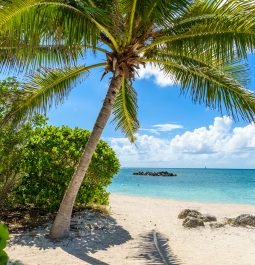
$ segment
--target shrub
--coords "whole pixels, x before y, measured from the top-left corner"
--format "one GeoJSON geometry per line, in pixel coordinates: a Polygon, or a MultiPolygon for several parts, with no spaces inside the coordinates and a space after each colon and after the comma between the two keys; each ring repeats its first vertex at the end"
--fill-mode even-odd
{"type": "MultiPolygon", "coordinates": [[[[39,115],[35,115],[32,119],[22,123],[16,129],[10,123],[6,123],[0,126],[0,208],[3,206],[6,199],[13,189],[17,186],[19,182],[21,177],[20,172],[20,157],[23,150],[25,144],[30,137],[33,132],[33,128],[42,126],[46,124],[46,120],[43,116],[39,115]]],[[[26,92],[18,87],[18,81],[14,78],[8,78],[5,80],[0,80],[0,121],[10,110],[11,106],[18,101],[19,96],[26,92]]]]}
{"type": "MultiPolygon", "coordinates": [[[[73,129],[64,126],[60,127],[46,126],[47,127],[35,129],[33,135],[27,143],[22,154],[21,168],[23,172],[22,180],[18,188],[16,189],[14,199],[17,203],[25,205],[32,205],[40,208],[44,208],[51,212],[56,211],[58,208],[67,186],[68,185],[90,134],[88,131],[77,128],[73,129]]],[[[86,205],[89,203],[108,204],[108,194],[104,188],[111,183],[112,176],[118,172],[119,166],[119,162],[115,155],[114,151],[110,148],[106,142],[100,140],[92,159],[92,162],[82,184],[76,201],[76,205],[86,205]]]]}
{"type": "Polygon", "coordinates": [[[25,146],[27,142],[33,134],[36,127],[38,128],[46,124],[46,118],[40,115],[35,115],[31,120],[21,125],[18,130],[14,130],[11,125],[8,125],[0,128],[0,209],[4,204],[5,200],[15,187],[19,184],[22,177],[22,173],[20,168],[21,160],[21,155],[24,151],[25,146]]]}

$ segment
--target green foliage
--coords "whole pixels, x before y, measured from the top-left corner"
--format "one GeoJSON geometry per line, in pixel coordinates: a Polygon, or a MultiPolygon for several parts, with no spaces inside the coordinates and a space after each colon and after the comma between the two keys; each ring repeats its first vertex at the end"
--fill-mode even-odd
{"type": "MultiPolygon", "coordinates": [[[[11,123],[0,127],[0,206],[7,205],[12,206],[20,204],[29,206],[31,204],[37,207],[45,208],[50,211],[55,211],[58,207],[61,199],[77,164],[89,136],[89,132],[79,129],[72,129],[65,127],[59,128],[51,126],[45,127],[47,121],[43,116],[35,115],[32,119],[22,124],[18,127],[13,127],[11,123]]],[[[77,199],[77,204],[86,204],[93,202],[100,204],[108,204],[108,194],[105,190],[105,187],[110,184],[111,178],[118,170],[119,163],[113,152],[105,142],[100,141],[88,172],[85,178],[77,199]]],[[[11,109],[18,104],[25,94],[15,78],[9,78],[0,82],[0,118],[11,109]]],[[[39,83],[37,85],[46,86],[54,83],[63,82],[61,74],[57,79],[55,74],[51,72],[52,77],[47,84],[39,83]]]]}
{"type": "MultiPolygon", "coordinates": [[[[43,126],[45,122],[45,120],[41,115],[37,115],[32,118],[30,122],[23,123],[22,125],[15,129],[10,123],[0,127],[0,209],[3,204],[6,198],[11,191],[19,181],[21,177],[20,172],[20,159],[22,151],[23,151],[24,145],[31,135],[34,127],[43,126]]],[[[0,118],[8,111],[12,105],[12,102],[16,101],[18,96],[24,92],[18,88],[18,81],[14,78],[9,78],[0,82],[0,118]]]]}
{"type": "Polygon", "coordinates": [[[77,83],[78,79],[82,77],[89,69],[100,66],[105,64],[98,64],[89,67],[79,66],[73,67],[69,67],[58,69],[42,69],[34,73],[27,81],[30,85],[24,85],[18,92],[23,92],[12,104],[8,112],[2,120],[3,124],[11,120],[13,124],[14,123],[20,122],[24,116],[28,116],[34,112],[35,110],[38,111],[46,112],[48,108],[54,104],[62,103],[69,93],[72,87],[77,83]],[[52,89],[54,89],[54,93],[52,93],[52,89]],[[16,119],[12,119],[13,116],[16,119]],[[43,104],[39,104],[43,102],[43,104]]]}
{"type": "Polygon", "coordinates": [[[114,120],[113,121],[117,123],[116,129],[121,128],[124,134],[129,138],[131,142],[135,141],[134,133],[138,130],[139,126],[139,122],[137,118],[136,112],[138,107],[137,106],[137,95],[136,91],[133,87],[131,82],[128,80],[123,78],[121,89],[119,90],[115,103],[113,107],[114,120]]]}
{"type": "Polygon", "coordinates": [[[6,248],[8,237],[9,239],[9,234],[8,230],[6,226],[2,224],[0,224],[0,265],[6,265],[8,261],[8,256],[4,250],[5,246],[6,248]]]}
{"type": "Polygon", "coordinates": [[[18,83],[16,79],[17,78],[11,77],[8,78],[0,81],[0,119],[7,113],[15,100],[17,99],[19,91],[18,88],[18,83]]]}
{"type": "Polygon", "coordinates": [[[45,118],[39,115],[33,118],[32,121],[21,126],[18,130],[14,130],[10,125],[0,129],[0,209],[3,205],[5,200],[14,187],[19,184],[22,174],[20,167],[21,158],[24,150],[24,146],[33,133],[33,128],[38,126],[39,127],[43,126],[45,122],[45,118]]]}
{"type": "MultiPolygon", "coordinates": [[[[35,129],[33,134],[25,146],[22,156],[21,169],[23,173],[23,177],[13,196],[14,200],[8,203],[15,203],[28,206],[31,205],[37,207],[46,209],[52,212],[57,210],[66,189],[69,183],[90,134],[88,131],[76,128],[72,129],[64,126],[60,128],[52,126],[45,126],[47,127],[35,129]]],[[[96,151],[93,156],[91,164],[82,184],[76,201],[76,205],[86,205],[89,203],[108,204],[108,194],[105,189],[111,182],[112,176],[118,172],[119,166],[119,162],[113,151],[106,142],[100,140],[97,147],[96,151]]]]}

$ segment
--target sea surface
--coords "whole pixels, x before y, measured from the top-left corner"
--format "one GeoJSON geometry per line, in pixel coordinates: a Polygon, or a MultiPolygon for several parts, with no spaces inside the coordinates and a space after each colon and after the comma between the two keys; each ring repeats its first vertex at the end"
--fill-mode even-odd
{"type": "Polygon", "coordinates": [[[182,200],[186,200],[206,202],[210,202],[248,204],[255,204],[255,170],[251,169],[191,169],[147,168],[123,168],[113,178],[112,184],[107,189],[112,193],[140,196],[167,198],[182,200]],[[169,171],[177,174],[177,177],[166,177],[138,176],[131,174],[138,171],[169,171]]]}

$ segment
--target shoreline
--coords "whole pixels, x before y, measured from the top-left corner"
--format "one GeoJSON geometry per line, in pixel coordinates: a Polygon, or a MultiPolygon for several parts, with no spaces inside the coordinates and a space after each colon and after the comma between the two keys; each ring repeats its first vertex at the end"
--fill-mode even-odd
{"type": "Polygon", "coordinates": [[[255,202],[253,203],[242,203],[232,202],[234,203],[228,202],[216,202],[206,201],[192,200],[188,200],[162,197],[158,196],[156,196],[150,195],[152,196],[146,195],[130,194],[120,193],[110,192],[110,196],[114,195],[119,196],[124,196],[138,198],[143,198],[160,200],[164,200],[176,202],[191,203],[206,204],[211,205],[221,205],[221,204],[230,206],[234,206],[239,205],[237,206],[242,206],[246,207],[247,206],[249,207],[253,205],[255,210],[255,202]]]}
{"type": "Polygon", "coordinates": [[[255,207],[248,205],[237,205],[206,203],[187,201],[181,201],[161,198],[139,197],[124,195],[110,194],[110,215],[106,220],[110,225],[110,229],[95,230],[93,235],[75,238],[70,238],[56,244],[48,240],[42,234],[34,232],[34,237],[26,235],[22,235],[21,243],[12,245],[7,248],[7,252],[13,260],[20,260],[22,264],[31,265],[56,265],[60,264],[71,265],[82,265],[86,264],[101,265],[145,265],[149,263],[145,256],[146,248],[144,244],[145,239],[154,231],[163,236],[169,241],[167,243],[177,263],[172,264],[193,265],[241,265],[254,265],[255,255],[254,249],[255,241],[255,229],[251,228],[226,226],[226,227],[211,229],[208,224],[204,227],[191,229],[183,228],[181,219],[177,219],[178,213],[183,209],[188,208],[197,210],[204,214],[208,214],[215,215],[220,222],[226,217],[235,217],[244,213],[249,213],[255,215],[255,207]]]}
{"type": "Polygon", "coordinates": [[[225,167],[227,168],[209,167],[205,167],[207,168],[201,167],[120,167],[120,169],[199,169],[212,170],[210,169],[215,170],[255,170],[255,168],[229,168],[225,167]]]}

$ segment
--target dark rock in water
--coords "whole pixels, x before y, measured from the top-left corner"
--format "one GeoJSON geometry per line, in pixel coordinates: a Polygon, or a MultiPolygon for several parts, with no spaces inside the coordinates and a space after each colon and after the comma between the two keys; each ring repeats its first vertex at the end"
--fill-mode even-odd
{"type": "Polygon", "coordinates": [[[202,218],[202,214],[198,211],[197,210],[185,209],[186,210],[181,211],[178,216],[179,219],[184,219],[188,217],[201,218],[202,218]]]}
{"type": "Polygon", "coordinates": [[[225,224],[223,223],[211,223],[208,225],[212,228],[221,228],[225,226],[225,224]]]}
{"type": "Polygon", "coordinates": [[[235,218],[234,222],[233,223],[234,226],[251,226],[255,227],[255,216],[248,214],[243,214],[235,218]]]}
{"type": "Polygon", "coordinates": [[[140,172],[133,172],[133,175],[149,176],[162,176],[166,177],[169,176],[174,177],[172,176],[177,176],[177,174],[170,172],[166,171],[152,172],[138,171],[140,172]]]}
{"type": "Polygon", "coordinates": [[[198,218],[191,217],[187,217],[183,222],[183,224],[182,225],[187,228],[193,228],[200,227],[204,226],[204,223],[202,219],[198,218]]]}
{"type": "Polygon", "coordinates": [[[203,221],[206,222],[216,222],[217,220],[218,219],[214,216],[210,215],[203,215],[202,218],[203,221]]]}

